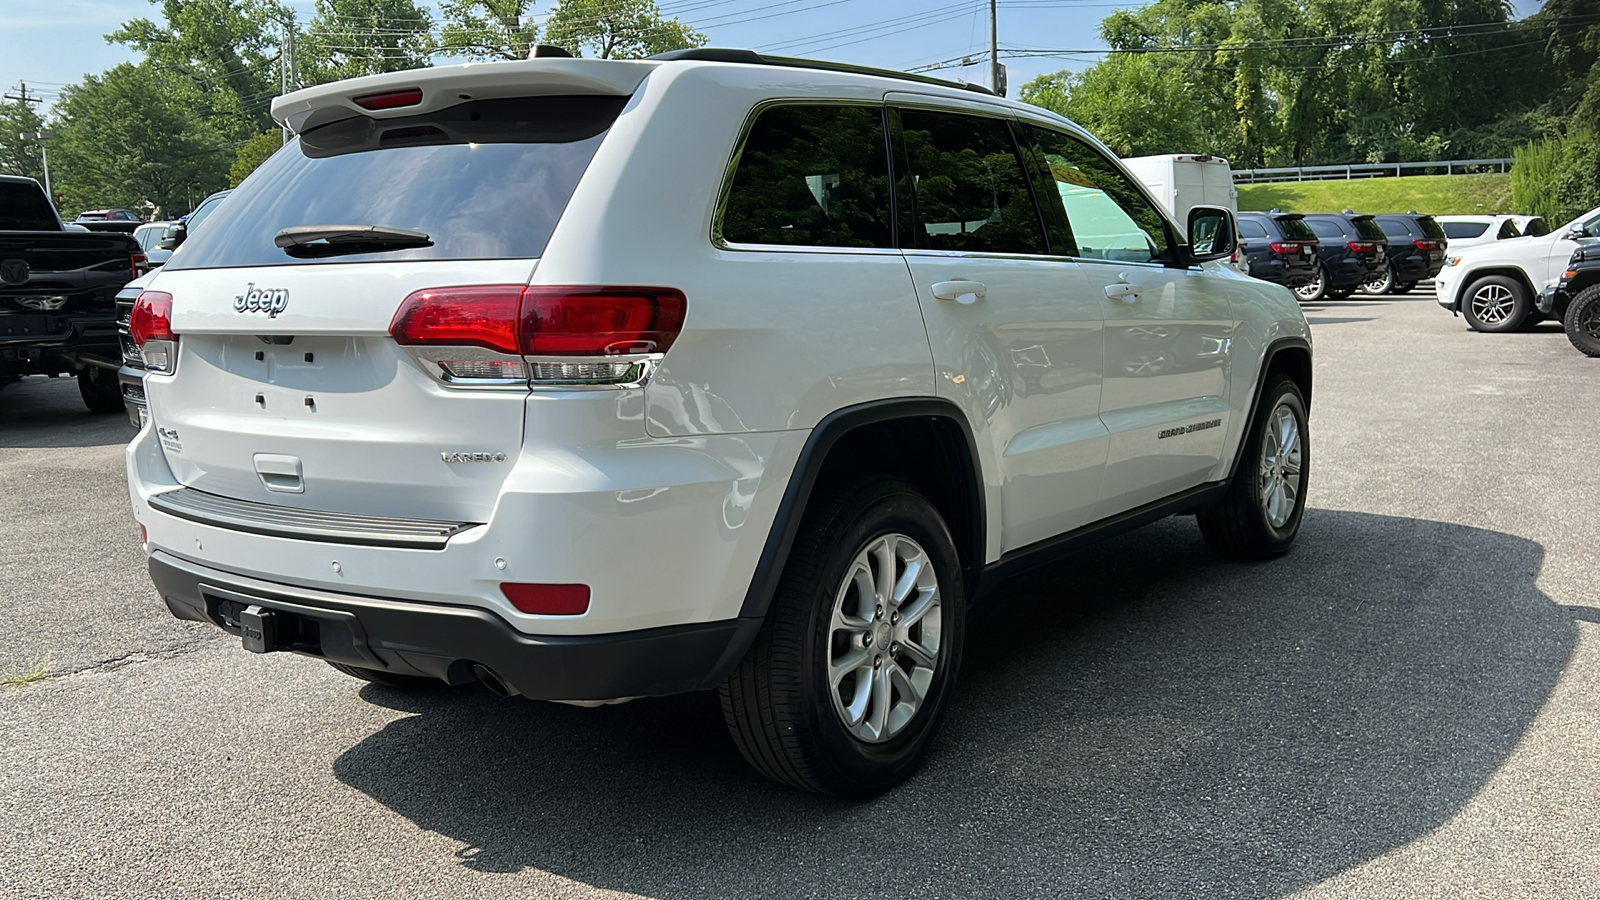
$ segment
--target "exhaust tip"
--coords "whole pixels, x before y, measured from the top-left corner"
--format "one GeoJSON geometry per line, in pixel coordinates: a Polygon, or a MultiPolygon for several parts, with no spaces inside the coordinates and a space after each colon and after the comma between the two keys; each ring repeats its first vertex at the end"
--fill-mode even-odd
{"type": "Polygon", "coordinates": [[[490,669],[478,663],[472,663],[469,668],[475,678],[494,694],[504,698],[517,696],[521,693],[506,682],[490,669]]]}

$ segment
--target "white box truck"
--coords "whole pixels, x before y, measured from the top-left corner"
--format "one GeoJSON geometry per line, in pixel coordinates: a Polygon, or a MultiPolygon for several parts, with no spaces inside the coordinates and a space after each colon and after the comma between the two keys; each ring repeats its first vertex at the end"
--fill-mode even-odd
{"type": "Polygon", "coordinates": [[[1123,159],[1132,173],[1146,184],[1156,200],[1168,209],[1179,223],[1186,222],[1189,210],[1196,205],[1224,206],[1237,214],[1237,193],[1228,161],[1220,157],[1192,154],[1172,154],[1123,159]]]}

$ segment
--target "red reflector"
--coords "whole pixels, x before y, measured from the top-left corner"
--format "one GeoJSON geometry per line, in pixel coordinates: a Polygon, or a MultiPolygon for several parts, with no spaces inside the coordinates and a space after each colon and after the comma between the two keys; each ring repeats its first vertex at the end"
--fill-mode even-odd
{"type": "Polygon", "coordinates": [[[424,94],[420,88],[412,88],[396,91],[365,95],[352,98],[353,102],[364,109],[373,110],[380,110],[412,106],[419,104],[424,94]]]}
{"type": "Polygon", "coordinates": [[[638,353],[661,353],[668,350],[683,327],[687,303],[682,292],[668,288],[570,287],[529,287],[523,294],[519,332],[523,354],[531,356],[597,356],[638,353]]]}
{"type": "Polygon", "coordinates": [[[1430,251],[1439,249],[1439,242],[1436,240],[1427,240],[1419,239],[1413,241],[1416,249],[1430,251]]]}
{"type": "Polygon", "coordinates": [[[136,345],[142,346],[149,340],[175,340],[171,327],[172,305],[173,298],[169,293],[153,291],[143,291],[138,297],[131,312],[129,321],[130,335],[136,345]]]}
{"type": "Polygon", "coordinates": [[[502,583],[501,588],[502,592],[516,609],[525,613],[545,615],[581,615],[588,610],[590,598],[590,587],[583,584],[552,584],[502,583]]]}
{"type": "Polygon", "coordinates": [[[1271,248],[1278,253],[1291,254],[1298,253],[1302,247],[1302,243],[1292,242],[1271,242],[1271,248]]]}
{"type": "Polygon", "coordinates": [[[404,300],[391,323],[389,331],[399,344],[411,346],[426,345],[475,346],[513,355],[518,353],[517,333],[518,311],[524,289],[521,285],[494,285],[428,289],[414,292],[404,300]]]}

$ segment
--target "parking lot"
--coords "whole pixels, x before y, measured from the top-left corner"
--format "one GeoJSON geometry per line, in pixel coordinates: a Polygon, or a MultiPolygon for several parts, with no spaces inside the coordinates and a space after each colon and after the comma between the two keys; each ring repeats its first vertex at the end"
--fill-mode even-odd
{"type": "Polygon", "coordinates": [[[1299,542],[1284,560],[1256,566],[1224,563],[1207,551],[1191,519],[1171,519],[1101,546],[1016,586],[974,620],[962,684],[931,762],[906,784],[868,803],[848,804],[786,790],[751,772],[728,739],[714,697],[697,695],[590,710],[495,697],[479,686],[411,694],[360,683],[303,656],[249,654],[217,629],[172,619],[149,585],[127,499],[120,449],[133,433],[125,417],[83,413],[73,381],[31,379],[0,392],[0,672],[48,658],[45,678],[0,692],[0,808],[9,838],[0,896],[724,897],[1261,897],[1574,897],[1600,894],[1600,479],[1595,433],[1600,361],[1579,356],[1553,323],[1508,336],[1472,333],[1422,291],[1306,306],[1316,342],[1310,506],[1299,542]]]}

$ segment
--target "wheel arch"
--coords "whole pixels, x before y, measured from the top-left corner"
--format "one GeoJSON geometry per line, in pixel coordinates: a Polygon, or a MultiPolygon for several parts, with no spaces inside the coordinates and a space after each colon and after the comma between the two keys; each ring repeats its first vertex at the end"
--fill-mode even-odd
{"type": "Polygon", "coordinates": [[[1285,336],[1272,341],[1264,351],[1244,428],[1240,433],[1240,445],[1235,449],[1227,478],[1232,479],[1243,455],[1242,450],[1256,424],[1262,393],[1271,377],[1278,374],[1286,375],[1299,386],[1308,414],[1312,404],[1313,373],[1311,344],[1308,339],[1298,336],[1285,336]]]}
{"type": "Polygon", "coordinates": [[[1530,303],[1537,298],[1538,293],[1528,275],[1520,267],[1512,265],[1495,265],[1471,271],[1460,280],[1460,288],[1454,300],[1453,310],[1460,311],[1472,287],[1481,279],[1492,276],[1501,276],[1508,277],[1518,282],[1528,294],[1530,303]]]}
{"type": "Polygon", "coordinates": [[[966,417],[952,401],[929,397],[873,401],[837,410],[818,423],[802,448],[756,566],[739,614],[740,618],[759,619],[766,615],[793,542],[812,502],[830,490],[858,477],[875,474],[904,479],[922,489],[946,521],[959,555],[969,596],[973,596],[977,574],[983,567],[986,548],[986,513],[976,440],[966,417]],[[907,447],[917,448],[918,453],[906,453],[907,447]]]}

